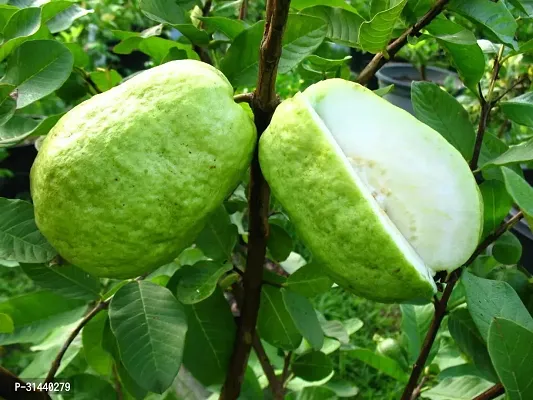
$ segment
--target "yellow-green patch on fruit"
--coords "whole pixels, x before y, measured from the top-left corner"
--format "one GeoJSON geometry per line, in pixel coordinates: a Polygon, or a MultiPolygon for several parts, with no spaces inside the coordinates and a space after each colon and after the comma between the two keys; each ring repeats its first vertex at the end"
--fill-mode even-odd
{"type": "Polygon", "coordinates": [[[185,248],[191,244],[205,223],[206,216],[214,210],[234,188],[248,167],[256,140],[255,126],[246,111],[233,101],[233,88],[222,73],[207,64],[190,59],[170,62],[143,72],[113,89],[95,96],[74,108],[63,117],[45,139],[31,172],[31,187],[37,225],[43,234],[66,260],[95,275],[116,278],[135,277],[171,261],[185,248]]]}
{"type": "Polygon", "coordinates": [[[361,296],[385,302],[396,302],[431,298],[436,289],[432,276],[437,271],[455,269],[468,259],[476,247],[481,231],[482,212],[477,185],[462,155],[436,132],[403,110],[394,106],[360,85],[339,79],[331,79],[315,84],[278,107],[267,130],[261,137],[259,151],[261,168],[275,196],[284,207],[306,245],[325,267],[325,271],[341,286],[361,296]]]}

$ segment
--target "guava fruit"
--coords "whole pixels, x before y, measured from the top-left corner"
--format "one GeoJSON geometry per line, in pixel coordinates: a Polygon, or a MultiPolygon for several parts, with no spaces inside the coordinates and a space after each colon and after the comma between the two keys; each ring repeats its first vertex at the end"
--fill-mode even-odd
{"type": "Polygon", "coordinates": [[[255,146],[256,132],[252,119],[242,107],[234,102],[232,86],[221,72],[207,64],[190,59],[170,62],[141,73],[107,92],[97,95],[77,106],[60,119],[44,141],[31,171],[31,188],[37,226],[64,259],[88,272],[100,277],[127,278],[138,276],[171,261],[185,248],[191,244],[204,225],[207,215],[214,211],[237,184],[248,166],[255,146]]]}
{"type": "Polygon", "coordinates": [[[403,110],[389,103],[361,85],[339,79],[330,79],[315,84],[281,104],[276,110],[269,126],[260,139],[259,148],[260,165],[276,199],[282,204],[303,241],[337,284],[363,297],[384,302],[418,301],[431,298],[436,289],[432,276],[439,270],[452,271],[465,262],[475,249],[480,237],[482,225],[482,200],[474,178],[461,154],[438,133],[403,110]]]}

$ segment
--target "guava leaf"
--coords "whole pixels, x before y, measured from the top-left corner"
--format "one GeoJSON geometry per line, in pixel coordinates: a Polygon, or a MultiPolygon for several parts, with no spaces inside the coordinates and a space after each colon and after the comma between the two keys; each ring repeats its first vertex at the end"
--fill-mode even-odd
{"type": "Polygon", "coordinates": [[[98,373],[103,375],[107,375],[112,372],[113,359],[107,351],[103,347],[103,340],[104,330],[108,317],[107,309],[99,313],[88,322],[84,327],[82,331],[82,340],[85,358],[89,366],[98,373]]]}
{"type": "Polygon", "coordinates": [[[527,141],[515,146],[511,146],[507,151],[498,157],[484,164],[481,168],[485,168],[491,166],[497,166],[520,163],[525,162],[533,161],[533,138],[527,141]]]}
{"type": "Polygon", "coordinates": [[[198,19],[202,21],[204,25],[205,29],[211,32],[219,31],[228,37],[228,39],[233,40],[246,28],[244,21],[222,17],[214,16],[212,17],[198,17],[198,19]]]}
{"type": "Polygon", "coordinates": [[[215,291],[218,281],[224,274],[232,269],[232,265],[228,263],[223,264],[211,261],[200,261],[192,266],[184,266],[178,271],[181,277],[178,283],[177,290],[177,298],[184,304],[193,304],[201,301],[207,298],[215,291]]]}
{"type": "Polygon", "coordinates": [[[526,398],[532,393],[533,387],[533,363],[529,362],[533,357],[533,331],[522,326],[510,320],[501,318],[494,318],[489,327],[488,334],[488,349],[496,370],[506,391],[509,400],[520,400],[526,398]]]}
{"type": "Polygon", "coordinates": [[[492,256],[499,262],[505,265],[513,265],[517,263],[520,259],[522,255],[522,244],[514,234],[510,232],[505,232],[501,237],[496,240],[492,247],[492,256]]]}
{"type": "Polygon", "coordinates": [[[147,17],[157,22],[172,24],[180,24],[189,22],[190,18],[188,12],[199,2],[196,0],[141,0],[139,4],[140,9],[147,17]]]}
{"type": "Polygon", "coordinates": [[[324,269],[318,263],[310,263],[297,270],[292,274],[289,277],[286,284],[287,288],[292,291],[307,297],[312,297],[323,293],[329,290],[333,286],[333,281],[324,273],[324,269]]]}
{"type": "Polygon", "coordinates": [[[257,326],[261,338],[272,345],[289,351],[297,349],[303,339],[284,303],[281,291],[277,288],[267,285],[262,287],[261,296],[261,301],[259,311],[257,326]]]}
{"type": "Polygon", "coordinates": [[[407,382],[409,376],[405,372],[398,362],[388,357],[376,353],[369,349],[358,348],[350,351],[348,353],[353,356],[376,369],[393,378],[400,382],[407,382]]]}
{"type": "Polygon", "coordinates": [[[472,155],[475,139],[475,131],[467,112],[457,100],[437,85],[429,82],[413,82],[411,88],[412,104],[417,118],[434,129],[438,132],[463,155],[466,160],[470,159],[472,155]]]}
{"type": "Polygon", "coordinates": [[[395,24],[399,18],[407,0],[391,0],[388,5],[377,8],[378,12],[374,15],[370,21],[366,21],[361,24],[359,31],[359,40],[361,48],[366,51],[373,53],[376,53],[386,48],[387,45],[391,38],[395,24]]]}
{"type": "Polygon", "coordinates": [[[351,47],[355,47],[359,45],[359,29],[364,20],[361,16],[354,12],[349,11],[343,8],[331,7],[320,5],[302,9],[299,13],[313,16],[323,19],[327,24],[327,28],[326,37],[333,42],[341,45],[345,45],[351,47]]]}
{"type": "Polygon", "coordinates": [[[2,219],[0,219],[0,258],[7,260],[13,260],[22,263],[43,263],[52,259],[57,253],[41,234],[37,228],[35,223],[33,206],[29,203],[21,200],[13,200],[4,198],[0,198],[0,215],[2,215],[2,219]]]}
{"type": "Polygon", "coordinates": [[[36,283],[40,286],[45,289],[51,290],[60,295],[69,298],[87,300],[93,300],[99,297],[100,284],[98,279],[90,275],[86,272],[70,264],[48,266],[44,264],[26,264],[22,263],[21,266],[24,272],[36,283]]]}
{"type": "Polygon", "coordinates": [[[505,115],[511,120],[517,124],[524,125],[529,127],[533,127],[533,92],[528,92],[509,100],[500,102],[500,106],[505,115]]]}
{"type": "Polygon", "coordinates": [[[506,188],[508,192],[518,206],[523,212],[530,225],[533,226],[533,187],[531,187],[526,180],[509,168],[505,166],[501,168],[503,175],[506,188]]]}
{"type": "Polygon", "coordinates": [[[196,239],[196,244],[208,258],[219,261],[229,260],[234,247],[237,243],[238,237],[237,227],[231,223],[230,218],[223,205],[220,205],[208,218],[205,226],[196,239]]]}
{"type": "Polygon", "coordinates": [[[221,290],[216,290],[211,296],[200,302],[185,307],[188,321],[188,330],[186,336],[183,360],[185,367],[205,386],[223,383],[232,352],[236,329],[234,319],[229,306],[221,290]]]}
{"type": "Polygon", "coordinates": [[[302,335],[311,345],[313,349],[319,351],[322,347],[324,343],[324,335],[315,311],[308,299],[294,292],[285,289],[281,289],[284,305],[291,316],[297,328],[302,335]]]}
{"type": "Polygon", "coordinates": [[[489,327],[492,320],[498,317],[509,319],[518,323],[529,329],[533,329],[533,319],[527,310],[516,292],[508,283],[501,281],[497,281],[480,278],[466,271],[461,278],[465,288],[468,308],[473,319],[480,333],[483,340],[487,341],[489,327]]]}
{"type": "Polygon", "coordinates": [[[494,42],[501,43],[514,47],[513,41],[517,26],[516,21],[503,2],[494,2],[483,0],[471,0],[467,1],[459,0],[452,0],[446,8],[459,14],[480,26],[490,40],[494,42]]]}
{"type": "Polygon", "coordinates": [[[507,192],[506,188],[503,182],[495,180],[485,180],[479,187],[483,199],[484,221],[482,238],[486,238],[489,234],[493,232],[496,227],[500,225],[511,209],[513,204],[513,201],[511,197],[507,192]]]}
{"type": "Polygon", "coordinates": [[[122,361],[127,371],[138,384],[147,390],[162,394],[173,382],[179,370],[181,364],[187,327],[187,320],[183,307],[176,299],[168,289],[146,281],[130,282],[121,288],[114,296],[110,304],[109,315],[112,330],[116,338],[122,361]]]}
{"type": "Polygon", "coordinates": [[[331,360],[323,353],[319,351],[312,351],[314,352],[307,353],[296,358],[291,365],[293,374],[309,382],[320,381],[330,375],[333,370],[333,366],[331,360]]]}
{"type": "Polygon", "coordinates": [[[422,397],[431,400],[440,400],[453,398],[457,400],[470,400],[484,392],[495,384],[482,378],[475,376],[461,376],[459,377],[450,377],[446,378],[430,389],[423,393],[422,397]]]}

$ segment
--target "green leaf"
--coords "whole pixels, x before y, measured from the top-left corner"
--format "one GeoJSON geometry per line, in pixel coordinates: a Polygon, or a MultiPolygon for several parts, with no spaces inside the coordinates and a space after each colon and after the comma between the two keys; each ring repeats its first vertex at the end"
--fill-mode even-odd
{"type": "Polygon", "coordinates": [[[319,73],[322,73],[336,69],[347,64],[347,62],[351,60],[352,56],[347,56],[341,59],[329,59],[325,58],[315,55],[309,55],[304,61],[304,65],[306,69],[319,73]]]}
{"type": "Polygon", "coordinates": [[[392,84],[373,90],[374,93],[379,96],[382,97],[386,95],[394,90],[394,84],[392,84]]]}
{"type": "Polygon", "coordinates": [[[117,397],[116,393],[112,385],[103,378],[95,375],[85,374],[79,374],[67,378],[73,390],[69,391],[62,391],[62,397],[66,400],[91,400],[95,399],[102,400],[115,400],[117,397]]]}
{"type": "Polygon", "coordinates": [[[369,349],[357,348],[358,349],[351,350],[347,353],[367,364],[402,383],[407,381],[409,377],[404,371],[398,362],[390,358],[376,353],[369,349]]]}
{"type": "Polygon", "coordinates": [[[325,39],[327,30],[327,25],[322,19],[306,15],[298,14],[289,14],[286,28],[283,36],[282,47],[282,53],[278,68],[278,72],[282,74],[287,73],[294,68],[308,56],[312,54],[325,39]]]}
{"type": "Polygon", "coordinates": [[[38,230],[35,224],[33,207],[30,203],[20,200],[15,200],[0,198],[0,215],[2,215],[2,219],[0,219],[0,258],[7,260],[12,260],[23,263],[43,263],[49,261],[57,254],[54,250],[38,230]]]}
{"type": "Polygon", "coordinates": [[[509,168],[505,166],[501,168],[504,178],[505,185],[508,192],[518,206],[523,212],[529,223],[533,225],[533,188],[518,174],[509,168]]]}
{"type": "Polygon", "coordinates": [[[0,45],[0,61],[4,60],[11,52],[14,49],[30,37],[38,33],[41,27],[41,9],[36,7],[32,7],[28,8],[24,8],[14,13],[7,22],[2,33],[3,35],[3,42],[1,47],[0,45]]]}
{"type": "Polygon", "coordinates": [[[109,315],[112,330],[117,340],[121,358],[127,371],[138,384],[147,390],[158,393],[162,393],[171,385],[179,370],[181,363],[187,326],[186,317],[183,308],[169,290],[150,282],[141,281],[130,283],[122,287],[114,296],[110,304],[109,315]]]}
{"type": "Polygon", "coordinates": [[[237,227],[231,223],[230,218],[223,205],[220,205],[208,218],[205,226],[196,239],[196,244],[206,256],[214,260],[221,261],[230,260],[232,251],[238,240],[238,234],[237,227]]]}
{"type": "Polygon", "coordinates": [[[325,384],[325,388],[326,387],[334,392],[338,397],[345,398],[352,398],[358,395],[359,391],[359,388],[350,382],[345,380],[336,380],[334,381],[330,381],[325,384]]]}
{"type": "Polygon", "coordinates": [[[79,44],[75,43],[65,43],[64,45],[67,47],[72,54],[74,58],[74,67],[81,68],[85,68],[89,65],[90,61],[90,59],[88,55],[79,44]]]}
{"type": "Polygon", "coordinates": [[[361,48],[366,51],[373,53],[376,53],[384,49],[385,49],[391,38],[395,24],[399,18],[407,0],[390,0],[390,7],[379,12],[369,21],[362,22],[359,32],[359,39],[361,48]]]}
{"type": "Polygon", "coordinates": [[[462,352],[468,356],[473,362],[476,367],[482,372],[487,379],[497,383],[498,379],[485,344],[468,310],[463,307],[452,312],[448,320],[448,328],[453,339],[462,352]]]}
{"type": "Polygon", "coordinates": [[[161,64],[163,64],[170,61],[187,59],[187,54],[185,50],[179,49],[175,47],[171,48],[170,48],[166,56],[162,59],[161,64]]]}
{"type": "Polygon", "coordinates": [[[501,181],[493,180],[485,180],[479,187],[482,195],[483,201],[484,219],[482,240],[485,238],[498,227],[511,210],[513,204],[513,200],[507,192],[505,186],[501,181]]]}
{"type": "Polygon", "coordinates": [[[74,4],[62,11],[49,20],[48,19],[47,26],[51,33],[56,33],[70,28],[75,20],[93,12],[93,10],[88,10],[83,8],[76,4],[74,4]]]}
{"type": "Polygon", "coordinates": [[[437,385],[426,391],[424,391],[422,397],[432,400],[470,400],[484,392],[495,384],[476,376],[462,376],[460,377],[446,378],[438,383],[437,385]]]}
{"type": "MultiPolygon", "coordinates": [[[[483,166],[487,163],[505,153],[509,148],[509,146],[496,136],[488,132],[485,132],[481,149],[479,160],[479,165],[483,166]]],[[[503,174],[500,168],[495,167],[483,168],[483,177],[488,180],[493,179],[503,181],[503,174]]],[[[521,169],[519,165],[512,165],[511,163],[510,168],[521,175],[521,169]]]]}
{"type": "Polygon", "coordinates": [[[485,168],[488,166],[496,166],[512,164],[533,161],[533,138],[527,141],[515,146],[511,146],[506,152],[494,159],[484,164],[481,168],[485,168]]]}
{"type": "Polygon", "coordinates": [[[501,317],[515,321],[520,324],[529,329],[533,329],[533,319],[525,307],[514,289],[508,284],[502,281],[495,281],[477,277],[466,271],[462,274],[462,279],[466,292],[468,309],[483,339],[487,340],[489,325],[494,318],[501,317]]]}
{"type": "Polygon", "coordinates": [[[296,395],[293,399],[298,400],[337,400],[337,396],[334,390],[324,386],[307,386],[302,389],[295,391],[296,395]]]}
{"type": "Polygon", "coordinates": [[[513,43],[514,37],[517,27],[516,21],[503,2],[493,2],[489,0],[471,0],[467,1],[459,0],[452,0],[449,4],[447,8],[463,16],[480,26],[489,40],[499,43],[503,43],[514,47],[513,43]]]}
{"type": "Polygon", "coordinates": [[[177,298],[184,304],[193,304],[201,301],[207,298],[215,291],[218,281],[224,274],[232,269],[232,265],[229,263],[222,264],[218,262],[208,261],[200,261],[192,266],[184,266],[179,271],[181,278],[178,283],[177,290],[177,298]]]}
{"type": "Polygon", "coordinates": [[[325,273],[323,267],[316,263],[313,262],[300,268],[290,275],[287,281],[286,286],[292,291],[307,297],[312,297],[323,293],[329,290],[332,286],[333,282],[325,273]]]}
{"type": "Polygon", "coordinates": [[[190,19],[188,12],[199,2],[195,0],[140,0],[139,5],[142,12],[149,18],[157,22],[172,24],[179,24],[188,23],[190,19]]]}
{"type": "Polygon", "coordinates": [[[103,71],[94,71],[90,73],[90,78],[101,92],[104,92],[118,85],[122,80],[122,76],[114,69],[109,70],[107,69],[103,71]]]}
{"type": "Polygon", "coordinates": [[[58,89],[68,78],[73,67],[73,57],[70,51],[63,45],[57,41],[49,40],[32,40],[22,44],[16,49],[8,60],[6,72],[5,76],[2,78],[2,82],[16,86],[18,95],[17,100],[17,108],[22,108],[44,97],[58,89]]]}
{"type": "Polygon", "coordinates": [[[15,98],[10,95],[15,89],[15,85],[5,84],[0,84],[0,126],[5,124],[14,114],[16,109],[16,102],[15,98]]]}
{"type": "Polygon", "coordinates": [[[274,346],[288,351],[297,349],[302,340],[302,336],[295,324],[283,301],[283,297],[280,290],[268,285],[262,287],[261,296],[261,301],[259,311],[257,326],[260,336],[264,340],[274,346]]]}
{"type": "Polygon", "coordinates": [[[505,115],[511,120],[517,124],[524,125],[529,127],[533,127],[533,91],[523,94],[510,100],[500,102],[500,106],[505,115]]]}
{"type": "Polygon", "coordinates": [[[327,28],[326,37],[335,43],[351,47],[355,47],[359,45],[359,31],[360,27],[364,21],[362,17],[355,13],[342,8],[336,8],[324,6],[315,6],[313,7],[303,9],[300,13],[302,14],[314,16],[323,19],[327,24],[327,28]]]}
{"type": "Polygon", "coordinates": [[[253,87],[257,79],[259,54],[259,47],[262,39],[265,21],[260,21],[241,32],[234,40],[228,50],[220,65],[220,68],[234,87],[253,87]]]}
{"type": "Polygon", "coordinates": [[[520,241],[516,237],[513,233],[509,232],[505,232],[494,244],[491,251],[494,258],[501,263],[505,265],[513,265],[517,263],[520,259],[522,255],[522,246],[520,241]]]}
{"type": "Polygon", "coordinates": [[[175,28],[192,43],[198,45],[204,46],[209,44],[210,40],[210,36],[206,31],[199,29],[192,24],[176,24],[171,26],[175,28]]]}
{"type": "Polygon", "coordinates": [[[0,313],[0,334],[9,334],[14,332],[14,323],[10,315],[4,313],[0,313]]]}
{"type": "Polygon", "coordinates": [[[519,10],[526,15],[526,16],[533,17],[533,1],[529,0],[509,0],[509,4],[510,3],[519,10]]]}
{"type": "Polygon", "coordinates": [[[78,320],[83,314],[86,308],[83,301],[68,299],[47,291],[39,291],[14,297],[0,303],[0,313],[8,314],[12,319],[16,330],[10,334],[0,334],[0,345],[4,345],[16,343],[36,343],[43,340],[52,330],[58,327],[70,324],[78,320]]]}
{"type": "Polygon", "coordinates": [[[286,260],[292,252],[294,245],[292,239],[285,229],[278,225],[273,223],[270,224],[269,235],[267,245],[273,260],[280,262],[286,260]]]}
{"type": "Polygon", "coordinates": [[[214,294],[201,302],[185,307],[188,323],[188,330],[186,335],[183,362],[186,368],[205,386],[223,383],[231,356],[235,339],[236,327],[230,308],[221,290],[216,290],[214,294]]]}
{"type": "Polygon", "coordinates": [[[506,391],[509,400],[522,400],[527,398],[533,391],[533,363],[530,362],[533,358],[533,332],[518,324],[510,320],[499,318],[495,318],[491,323],[488,332],[488,349],[496,370],[506,391]]]}
{"type": "Polygon", "coordinates": [[[284,305],[291,316],[295,325],[304,338],[307,340],[314,350],[320,350],[324,343],[324,335],[316,313],[312,305],[308,299],[294,292],[285,289],[281,289],[284,305]]]}
{"type": "Polygon", "coordinates": [[[156,64],[161,64],[171,48],[177,48],[186,51],[188,59],[199,59],[197,53],[193,51],[191,46],[158,37],[148,37],[140,40],[137,44],[138,49],[152,58],[156,64]]]}
{"type": "MultiPolygon", "coordinates": [[[[411,365],[418,357],[424,340],[434,315],[434,308],[432,304],[429,304],[421,306],[406,304],[400,304],[402,315],[401,328],[407,339],[408,360],[411,365]]],[[[434,344],[434,347],[439,347],[434,344]]],[[[436,354],[436,351],[431,350],[436,354]]]]}
{"type": "Polygon", "coordinates": [[[478,44],[475,35],[458,24],[448,20],[444,17],[437,18],[426,28],[430,34],[436,38],[438,42],[449,55],[453,64],[456,68],[466,86],[475,93],[477,93],[477,84],[483,76],[485,68],[485,57],[482,50],[478,44]]]}
{"type": "Polygon", "coordinates": [[[99,313],[88,322],[84,327],[82,331],[82,340],[84,351],[84,355],[89,366],[100,375],[109,375],[112,371],[113,360],[108,352],[103,347],[103,339],[104,329],[108,320],[108,312],[105,310],[99,313]]]}
{"type": "Polygon", "coordinates": [[[90,275],[86,272],[70,264],[47,266],[43,264],[26,264],[22,263],[21,266],[24,272],[35,282],[44,289],[51,290],[60,295],[69,298],[87,300],[93,300],[99,297],[100,284],[98,279],[90,275]]]}
{"type": "Polygon", "coordinates": [[[337,320],[326,320],[321,314],[317,314],[319,322],[325,335],[329,337],[334,338],[343,344],[349,344],[349,335],[347,330],[343,323],[337,320]]]}
{"type": "Polygon", "coordinates": [[[314,352],[307,353],[296,358],[291,365],[293,374],[309,382],[320,381],[330,375],[333,370],[333,366],[331,360],[323,353],[319,351],[312,351],[314,352]]]}
{"type": "Polygon", "coordinates": [[[0,148],[14,146],[31,136],[39,136],[46,135],[55,125],[64,114],[65,113],[49,116],[39,121],[34,119],[26,118],[16,115],[11,118],[6,124],[0,127],[0,148]]]}
{"type": "Polygon", "coordinates": [[[403,14],[409,24],[413,25],[415,23],[424,15],[425,15],[434,4],[436,0],[408,0],[406,6],[404,7],[403,14]]]}
{"type": "Polygon", "coordinates": [[[204,25],[205,29],[212,33],[217,31],[222,33],[229,38],[227,39],[233,40],[243,31],[244,31],[246,27],[243,21],[234,19],[227,18],[223,17],[214,16],[212,17],[198,17],[198,19],[202,21],[204,25]]]}
{"type": "Polygon", "coordinates": [[[463,155],[466,160],[470,159],[472,155],[475,139],[475,131],[467,112],[457,100],[437,85],[429,82],[413,82],[411,86],[411,94],[412,102],[416,117],[421,121],[434,129],[438,132],[463,155]]]}
{"type": "Polygon", "coordinates": [[[19,10],[18,8],[10,5],[4,4],[0,4],[0,32],[2,32],[11,16],[19,10]]]}
{"type": "Polygon", "coordinates": [[[357,9],[352,6],[347,2],[343,0],[292,0],[290,6],[295,9],[300,10],[315,6],[327,5],[333,8],[339,8],[357,14],[357,9]]]}

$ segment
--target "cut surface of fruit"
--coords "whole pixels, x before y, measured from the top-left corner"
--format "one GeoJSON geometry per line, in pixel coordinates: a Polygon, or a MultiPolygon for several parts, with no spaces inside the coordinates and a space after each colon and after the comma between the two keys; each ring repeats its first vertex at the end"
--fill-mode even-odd
{"type": "Polygon", "coordinates": [[[440,270],[450,271],[460,266],[474,250],[480,236],[482,209],[477,186],[465,160],[444,138],[406,112],[392,105],[362,86],[338,79],[332,79],[313,85],[304,92],[281,104],[276,111],[271,124],[260,140],[260,160],[262,169],[276,197],[285,208],[306,244],[338,284],[366,297],[384,301],[400,301],[417,298],[429,298],[434,292],[435,286],[431,275],[440,270]]]}

